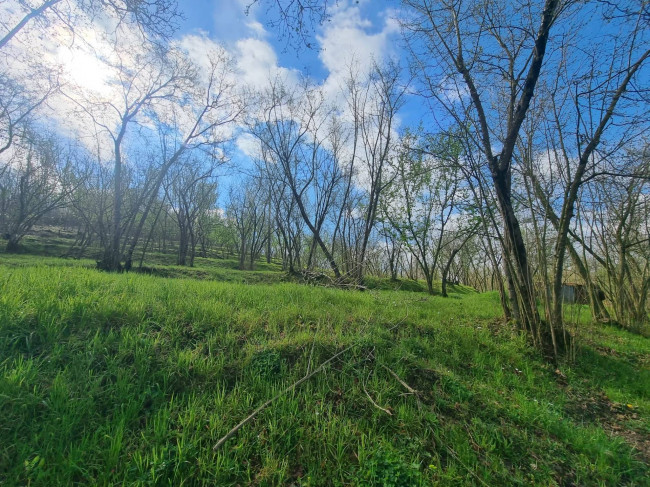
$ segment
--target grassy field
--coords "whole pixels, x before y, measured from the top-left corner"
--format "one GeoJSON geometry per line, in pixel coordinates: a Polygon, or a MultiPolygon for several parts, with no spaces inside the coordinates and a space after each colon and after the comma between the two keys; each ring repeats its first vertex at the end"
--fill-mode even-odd
{"type": "Polygon", "coordinates": [[[342,485],[414,486],[428,485],[650,485],[650,339],[610,327],[580,324],[576,362],[555,367],[541,359],[513,330],[499,322],[499,299],[495,293],[477,294],[459,286],[448,299],[427,296],[408,283],[397,291],[378,279],[367,292],[337,290],[291,283],[272,264],[254,272],[238,272],[230,261],[197,260],[196,270],[158,265],[150,274],[104,274],[92,269],[94,261],[0,255],[0,485],[14,485],[342,485]],[[215,443],[258,406],[350,346],[323,371],[273,402],[215,452],[215,443]]]}

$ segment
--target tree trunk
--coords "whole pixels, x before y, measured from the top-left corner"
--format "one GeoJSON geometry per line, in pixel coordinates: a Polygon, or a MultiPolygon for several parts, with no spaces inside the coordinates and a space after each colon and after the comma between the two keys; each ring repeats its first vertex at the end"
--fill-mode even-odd
{"type": "Polygon", "coordinates": [[[5,249],[7,253],[15,253],[19,251],[20,247],[19,243],[20,241],[20,237],[16,237],[15,235],[10,235],[9,237],[6,245],[6,249],[5,249]]]}
{"type": "Polygon", "coordinates": [[[443,270],[442,276],[441,287],[441,293],[442,297],[448,297],[447,290],[447,282],[448,274],[454,258],[461,248],[459,247],[455,249],[454,248],[443,270]]]}
{"type": "Polygon", "coordinates": [[[114,187],[113,202],[113,219],[108,244],[105,249],[103,261],[98,262],[98,268],[108,271],[122,271],[120,250],[121,230],[122,188],[122,175],[121,142],[125,134],[126,126],[123,120],[122,129],[114,141],[114,154],[115,158],[113,183],[114,187]]]}
{"type": "Polygon", "coordinates": [[[35,9],[30,9],[30,12],[26,15],[0,40],[0,49],[2,49],[24,26],[31,20],[43,14],[47,10],[62,0],[48,0],[39,7],[35,9]]]}
{"type": "MultiPolygon", "coordinates": [[[[517,320],[522,328],[529,330],[534,341],[542,340],[541,322],[537,308],[534,288],[525,245],[518,220],[514,212],[511,199],[510,184],[511,175],[509,167],[506,171],[497,170],[491,172],[505,232],[504,259],[509,275],[508,282],[511,294],[511,304],[517,320]]],[[[551,342],[555,343],[553,330],[551,326],[551,342]]]]}

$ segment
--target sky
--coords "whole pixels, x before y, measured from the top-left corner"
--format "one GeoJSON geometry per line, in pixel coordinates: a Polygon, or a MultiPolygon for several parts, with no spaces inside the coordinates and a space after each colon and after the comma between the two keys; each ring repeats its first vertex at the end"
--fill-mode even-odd
{"type": "Polygon", "coordinates": [[[275,18],[272,1],[262,0],[247,10],[251,0],[188,0],[181,3],[185,18],[181,23],[176,37],[200,36],[224,46],[235,56],[243,80],[255,86],[264,87],[269,76],[280,72],[305,75],[311,78],[333,97],[342,82],[348,65],[353,61],[359,64],[362,71],[369,69],[374,60],[380,62],[390,59],[399,60],[403,54],[400,49],[400,29],[389,1],[349,0],[330,2],[329,19],[322,26],[316,25],[313,36],[309,39],[312,47],[308,49],[298,38],[290,42],[280,30],[269,26],[269,22],[275,18]]]}
{"type": "MultiPolygon", "coordinates": [[[[197,58],[216,47],[223,47],[236,62],[237,82],[257,88],[267,87],[269,79],[277,75],[290,79],[307,76],[323,88],[326,94],[333,100],[340,96],[340,90],[350,63],[354,60],[362,72],[370,67],[374,61],[399,60],[403,57],[400,47],[400,30],[391,1],[345,0],[330,2],[328,22],[314,27],[313,35],[309,40],[313,48],[306,47],[297,39],[292,43],[277,29],[269,28],[269,20],[274,19],[274,1],[262,0],[248,8],[251,0],[179,0],[179,9],[183,14],[174,37],[175,41],[197,58]]],[[[110,97],[109,74],[98,57],[110,57],[110,48],[98,39],[97,32],[103,26],[96,20],[91,24],[75,23],[77,38],[73,37],[56,20],[47,24],[32,23],[12,40],[5,60],[16,74],[32,60],[59,67],[61,79],[98,96],[110,97]]],[[[48,101],[50,116],[59,130],[67,130],[72,138],[86,130],[90,124],[74,114],[74,101],[58,96],[48,101]]],[[[25,12],[18,7],[19,0],[3,0],[0,5],[0,27],[13,25],[25,12]]],[[[232,157],[236,165],[243,166],[251,151],[245,136],[239,136],[232,157]]],[[[39,5],[38,1],[27,0],[32,7],[39,5]]],[[[86,138],[92,145],[94,136],[90,134],[86,138]]],[[[31,75],[27,85],[39,77],[31,75]]],[[[64,2],[58,5],[74,5],[74,2],[64,2]]],[[[41,76],[40,83],[45,82],[45,76],[41,76]]]]}
{"type": "Polygon", "coordinates": [[[322,81],[353,55],[366,58],[371,57],[400,56],[395,47],[399,38],[399,28],[392,16],[393,9],[388,1],[344,0],[331,4],[329,21],[322,26],[316,26],[316,35],[313,41],[314,49],[303,48],[299,49],[295,45],[287,46],[287,39],[282,37],[278,29],[269,28],[269,21],[274,18],[272,7],[275,2],[264,0],[254,5],[246,12],[251,0],[188,0],[181,3],[185,18],[180,25],[179,36],[200,32],[204,33],[210,38],[232,48],[244,50],[249,43],[259,47],[260,63],[269,62],[273,54],[278,65],[287,68],[299,70],[322,81]]]}
{"type": "MultiPolygon", "coordinates": [[[[292,45],[280,32],[269,27],[269,12],[264,3],[255,5],[245,13],[250,0],[188,0],[181,3],[186,18],[181,24],[177,37],[200,36],[223,45],[235,56],[243,80],[251,85],[263,88],[267,85],[269,77],[280,71],[290,77],[302,74],[314,79],[332,98],[336,97],[346,74],[345,68],[353,60],[362,64],[362,69],[369,68],[373,59],[380,61],[390,58],[399,59],[399,26],[392,17],[388,2],[342,0],[330,10],[331,19],[322,26],[316,26],[311,50],[296,40],[292,45]]],[[[230,168],[224,171],[221,180],[221,201],[226,196],[228,187],[241,178],[240,171],[245,172],[250,165],[248,159],[256,153],[257,142],[243,135],[238,137],[230,168]]]]}
{"type": "MultiPolygon", "coordinates": [[[[237,82],[259,88],[266,87],[269,78],[279,74],[288,78],[306,75],[322,86],[328,96],[335,98],[346,74],[346,68],[353,59],[360,64],[361,70],[370,66],[374,60],[381,62],[389,58],[407,65],[396,14],[399,2],[395,0],[338,0],[329,2],[329,18],[323,25],[315,27],[311,49],[300,45],[299,40],[290,45],[280,31],[269,27],[269,20],[273,18],[275,0],[260,0],[247,10],[251,0],[179,0],[179,6],[184,15],[174,40],[197,57],[216,47],[222,46],[236,62],[237,82]]],[[[102,44],[97,35],[97,24],[75,26],[79,37],[72,37],[54,21],[47,25],[34,23],[11,41],[10,49],[0,52],[11,70],[30,72],[25,69],[30,57],[59,66],[62,79],[102,96],[109,92],[107,71],[96,55],[110,57],[110,47],[102,44]]],[[[65,127],[72,133],[87,130],[88,123],[69,113],[71,100],[59,97],[49,102],[50,115],[61,131],[65,127]]],[[[421,98],[411,95],[399,115],[397,130],[431,120],[431,112],[421,98]]],[[[20,16],[19,3],[24,1],[33,6],[39,5],[39,0],[1,0],[0,5],[0,34],[20,16]]],[[[250,151],[246,146],[244,137],[239,137],[234,160],[243,160],[250,151]]],[[[28,82],[38,85],[46,83],[47,77],[30,74],[28,82]]],[[[70,0],[59,5],[74,5],[74,1],[70,0]]],[[[598,29],[607,29],[599,24],[598,29]]]]}
{"type": "MultiPolygon", "coordinates": [[[[310,41],[312,48],[305,47],[298,38],[290,41],[278,30],[268,25],[275,17],[268,7],[275,3],[269,1],[256,4],[247,11],[250,0],[188,0],[181,3],[185,18],[181,23],[176,37],[180,39],[194,38],[200,47],[200,42],[215,42],[226,47],[235,57],[242,80],[250,85],[263,88],[268,84],[268,78],[279,72],[287,76],[306,75],[322,86],[332,99],[338,97],[349,64],[353,61],[360,65],[361,70],[369,69],[374,60],[381,62],[390,59],[399,61],[403,56],[400,46],[400,30],[391,1],[343,0],[333,3],[329,11],[329,20],[322,25],[316,25],[310,41]]],[[[237,150],[233,155],[234,167],[245,168],[247,158],[252,155],[251,140],[244,135],[238,139],[237,150]]],[[[403,112],[412,111],[412,107],[406,106],[403,112]]]]}

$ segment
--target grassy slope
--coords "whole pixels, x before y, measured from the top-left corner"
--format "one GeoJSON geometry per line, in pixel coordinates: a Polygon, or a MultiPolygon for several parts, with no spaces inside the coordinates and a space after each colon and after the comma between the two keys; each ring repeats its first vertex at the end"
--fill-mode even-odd
{"type": "Polygon", "coordinates": [[[350,292],[285,283],[248,285],[244,282],[269,281],[202,263],[205,277],[220,277],[233,282],[164,278],[137,274],[109,275],[87,268],[92,262],[0,256],[0,483],[7,485],[124,484],[203,485],[472,485],[649,485],[648,442],[650,435],[650,340],[611,328],[585,328],[576,364],[555,371],[498,321],[498,296],[458,293],[447,299],[400,291],[350,292]],[[336,363],[266,409],[215,453],[211,446],[258,405],[342,349],[357,344],[336,363]],[[420,393],[411,395],[384,366],[420,393]]]}

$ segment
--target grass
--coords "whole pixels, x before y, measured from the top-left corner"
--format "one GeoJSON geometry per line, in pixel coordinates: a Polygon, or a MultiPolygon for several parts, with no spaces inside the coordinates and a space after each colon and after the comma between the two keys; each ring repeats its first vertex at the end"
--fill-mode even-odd
{"type": "Polygon", "coordinates": [[[228,261],[197,261],[196,275],[183,275],[183,269],[158,265],[176,279],[142,274],[105,274],[92,269],[92,261],[0,255],[0,485],[407,485],[649,485],[648,444],[650,437],[650,340],[613,327],[581,326],[577,362],[556,367],[542,360],[512,329],[498,322],[499,300],[495,293],[477,294],[460,288],[449,298],[396,290],[346,291],[282,282],[278,270],[236,271],[228,261]],[[216,452],[211,447],[253,409],[344,348],[356,345],[330,367],[269,406],[216,452]],[[419,393],[410,394],[391,372],[419,393]]]}
{"type": "MultiPolygon", "coordinates": [[[[427,293],[427,286],[425,280],[405,279],[400,279],[394,280],[384,277],[369,276],[364,279],[364,283],[367,288],[373,290],[390,290],[397,291],[418,292],[427,293]]],[[[450,294],[467,294],[476,292],[473,288],[462,285],[449,283],[447,292],[450,294]]],[[[441,294],[441,282],[434,282],[433,290],[435,295],[441,294]]]]}

